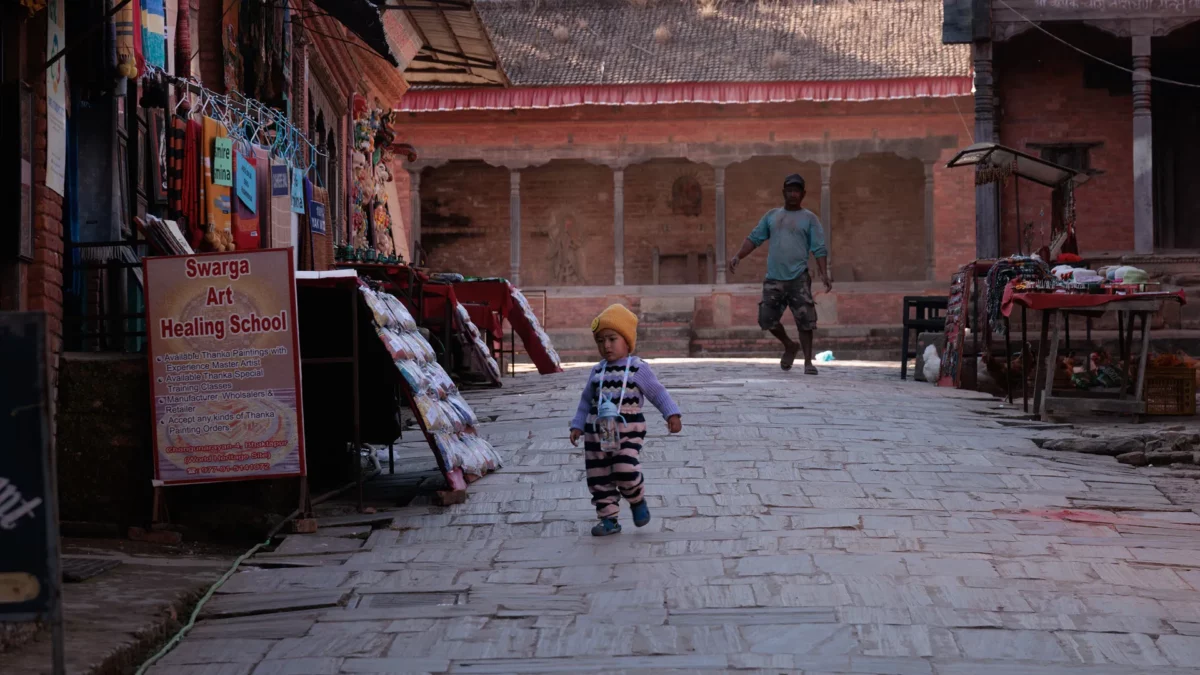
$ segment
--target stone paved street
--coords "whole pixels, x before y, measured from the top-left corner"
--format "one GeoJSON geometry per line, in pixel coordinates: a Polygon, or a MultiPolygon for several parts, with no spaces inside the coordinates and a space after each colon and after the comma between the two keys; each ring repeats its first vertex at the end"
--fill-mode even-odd
{"type": "Polygon", "coordinates": [[[891,365],[831,364],[817,378],[782,373],[774,361],[660,361],[654,366],[684,411],[684,434],[670,438],[657,418],[642,457],[654,521],[637,531],[623,506],[624,534],[599,540],[588,535],[594,517],[584,482],[582,455],[565,440],[584,374],[578,367],[558,376],[521,375],[498,389],[470,396],[480,417],[499,416],[483,430],[506,458],[506,468],[472,485],[468,503],[448,508],[410,506],[397,511],[393,525],[362,540],[339,536],[354,528],[289,537],[276,552],[257,557],[222,588],[196,629],[151,671],[157,675],[256,675],[427,672],[489,673],[734,671],[943,675],[1196,673],[1200,658],[1200,515],[1165,498],[1145,475],[1105,457],[1049,454],[1029,440],[1064,432],[1018,424],[993,400],[899,380],[891,365]],[[312,599],[308,610],[228,618],[253,606],[295,608],[295,597],[312,599]]]}

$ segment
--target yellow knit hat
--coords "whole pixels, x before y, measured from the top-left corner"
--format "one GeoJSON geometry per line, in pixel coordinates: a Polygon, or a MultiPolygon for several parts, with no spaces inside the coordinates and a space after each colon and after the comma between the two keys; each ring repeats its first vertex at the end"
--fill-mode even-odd
{"type": "Polygon", "coordinates": [[[620,304],[613,304],[608,307],[593,320],[591,327],[593,334],[605,329],[611,329],[623,337],[629,346],[630,354],[635,350],[636,344],[638,318],[632,311],[620,304]]]}

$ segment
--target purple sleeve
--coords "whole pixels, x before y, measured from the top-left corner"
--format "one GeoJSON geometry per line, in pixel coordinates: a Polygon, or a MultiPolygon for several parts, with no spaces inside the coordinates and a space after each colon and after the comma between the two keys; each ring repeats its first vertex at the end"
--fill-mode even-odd
{"type": "Polygon", "coordinates": [[[590,412],[593,386],[593,376],[595,373],[595,368],[588,369],[588,378],[582,393],[575,415],[570,424],[570,429],[577,429],[583,432],[587,417],[590,412]]]}
{"type": "Polygon", "coordinates": [[[646,400],[650,401],[662,414],[665,419],[681,414],[679,409],[665,388],[659,381],[648,364],[644,361],[640,361],[636,375],[638,388],[646,400]]]}

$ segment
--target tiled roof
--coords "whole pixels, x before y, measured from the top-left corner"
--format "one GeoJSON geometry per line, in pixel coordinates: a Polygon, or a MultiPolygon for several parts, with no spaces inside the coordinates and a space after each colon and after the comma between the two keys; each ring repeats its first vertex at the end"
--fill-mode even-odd
{"type": "Polygon", "coordinates": [[[496,49],[499,60],[512,85],[530,87],[687,82],[790,82],[968,76],[971,62],[967,45],[942,45],[942,0],[476,0],[476,6],[496,49]]]}

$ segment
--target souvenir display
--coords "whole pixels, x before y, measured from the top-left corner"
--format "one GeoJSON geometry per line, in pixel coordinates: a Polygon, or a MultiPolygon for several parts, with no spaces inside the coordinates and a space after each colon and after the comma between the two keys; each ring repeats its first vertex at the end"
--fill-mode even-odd
{"type": "Polygon", "coordinates": [[[549,337],[541,326],[536,316],[524,295],[518,288],[510,284],[511,294],[516,304],[516,311],[522,313],[531,327],[536,338],[556,369],[561,371],[561,361],[549,337]]]}
{"type": "Polygon", "coordinates": [[[359,290],[370,312],[377,334],[391,356],[397,369],[412,395],[412,400],[425,432],[431,436],[447,471],[461,468],[466,475],[482,475],[501,466],[500,457],[489,443],[476,434],[478,419],[449,376],[438,362],[434,350],[417,329],[416,321],[401,301],[388,293],[377,292],[364,285],[359,290]]]}
{"type": "Polygon", "coordinates": [[[478,328],[471,320],[466,308],[460,303],[456,303],[456,313],[459,324],[465,328],[465,334],[469,339],[469,344],[465,346],[469,349],[472,366],[475,371],[485,373],[493,383],[499,384],[501,380],[501,369],[491,354],[478,328]]]}

